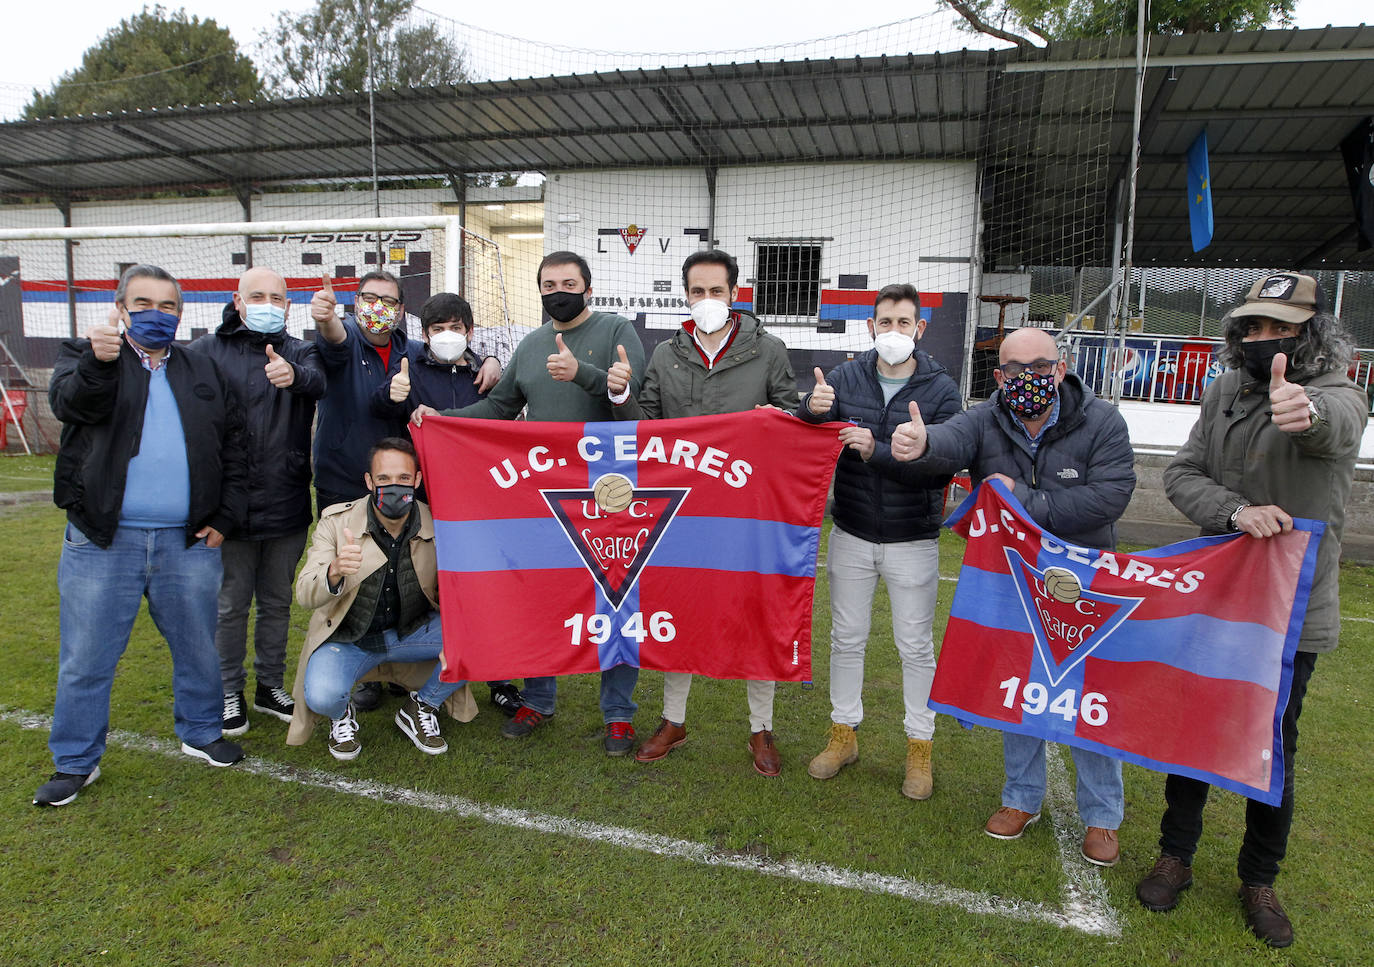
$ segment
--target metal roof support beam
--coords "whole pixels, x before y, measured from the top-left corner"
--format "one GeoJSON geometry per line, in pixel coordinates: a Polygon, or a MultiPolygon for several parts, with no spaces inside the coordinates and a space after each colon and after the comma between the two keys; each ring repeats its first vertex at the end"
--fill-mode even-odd
{"type": "MultiPolygon", "coordinates": [[[[1318,62],[1359,61],[1374,61],[1374,47],[1334,50],[1309,50],[1253,51],[1233,53],[1150,55],[1149,61],[1152,67],[1232,66],[1250,64],[1267,65],[1288,63],[1303,64],[1318,62]]],[[[1056,61],[1044,60],[1006,64],[1005,70],[1008,74],[1065,71],[1098,70],[1128,70],[1135,67],[1136,62],[1133,56],[1097,59],[1056,61]]]]}
{"type": "MultiPolygon", "coordinates": [[[[71,338],[78,338],[74,276],[74,242],[70,239],[64,239],[65,273],[65,281],[68,304],[69,325],[71,338]]],[[[63,194],[54,197],[54,203],[62,214],[64,227],[70,228],[72,224],[71,215],[71,200],[69,195],[63,194]]]]}
{"type": "MultiPolygon", "coordinates": [[[[114,132],[153,149],[156,153],[154,157],[163,158],[168,155],[168,145],[146,136],[124,124],[116,124],[111,127],[114,132]]],[[[171,154],[178,158],[207,171],[222,180],[232,180],[227,171],[198,158],[198,152],[178,147],[171,154]]],[[[90,159],[85,159],[82,163],[89,163],[90,159]]],[[[228,153],[221,150],[214,153],[228,153]]],[[[251,146],[247,150],[254,150],[251,146]]]]}

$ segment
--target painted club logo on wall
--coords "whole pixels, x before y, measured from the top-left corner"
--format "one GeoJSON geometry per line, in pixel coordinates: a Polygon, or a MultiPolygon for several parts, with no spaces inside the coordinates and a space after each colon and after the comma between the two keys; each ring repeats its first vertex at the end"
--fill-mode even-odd
{"type": "Polygon", "coordinates": [[[1011,573],[1016,579],[1015,585],[1036,645],[1036,650],[1051,685],[1056,686],[1123,623],[1145,599],[1092,592],[1084,588],[1075,572],[1061,567],[1037,568],[1026,562],[1015,550],[1004,548],[1011,573]]]}
{"type": "Polygon", "coordinates": [[[641,228],[634,224],[632,224],[627,227],[618,229],[619,233],[627,248],[632,256],[646,233],[646,229],[641,228]]]}
{"type": "Polygon", "coordinates": [[[627,477],[618,473],[607,473],[599,477],[590,489],[540,490],[553,514],[613,609],[619,609],[690,490],[686,488],[654,488],[636,489],[627,477]]]}

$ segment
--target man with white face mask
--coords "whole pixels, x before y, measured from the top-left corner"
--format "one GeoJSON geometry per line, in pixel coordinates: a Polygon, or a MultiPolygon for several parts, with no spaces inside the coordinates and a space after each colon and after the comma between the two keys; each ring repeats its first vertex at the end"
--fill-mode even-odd
{"type": "MultiPolygon", "coordinates": [[[[607,374],[607,389],[619,420],[658,419],[729,413],[766,406],[792,411],[799,402],[795,378],[783,341],[765,331],[753,314],[731,308],[737,294],[738,266],[734,258],[718,249],[691,254],[683,264],[683,280],[691,316],[671,338],[659,344],[648,363],[637,400],[630,392],[633,370],[623,351],[607,374]]],[[[655,733],[635,754],[639,762],[661,759],[687,739],[684,722],[692,675],[665,672],[663,720],[655,733]]],[[[748,745],[756,771],[766,776],[777,776],[781,762],[772,735],[774,682],[750,681],[747,688],[751,734],[748,745]]]]}
{"type": "Polygon", "coordinates": [[[289,723],[294,703],[283,682],[293,580],[312,518],[310,446],[316,403],[325,391],[327,377],[316,346],[285,332],[290,305],[285,278],[271,269],[259,266],[245,272],[217,330],[194,341],[187,349],[212,357],[236,392],[248,430],[245,438],[251,487],[245,524],[228,535],[221,549],[224,577],[219,593],[215,643],[219,656],[224,699],[223,729],[226,736],[238,736],[249,730],[245,664],[249,611],[255,598],[253,710],[289,723]]]}
{"type": "Polygon", "coordinates": [[[932,630],[938,584],[938,540],[948,474],[930,474],[893,458],[890,443],[894,429],[908,418],[908,402],[917,402],[930,423],[941,423],[962,410],[959,389],[944,367],[916,346],[927,325],[920,315],[919,294],[912,285],[888,285],[878,293],[868,327],[876,348],[823,374],[815,369],[816,387],[799,405],[797,415],[809,422],[846,421],[839,437],[845,445],[836,468],[827,564],[832,612],[831,682],[832,720],[827,747],[811,761],[808,771],[814,779],[830,779],[858,758],[858,727],[863,718],[862,684],[874,593],[881,576],[890,596],[893,634],[901,662],[907,751],[902,794],[914,800],[929,799],[933,790],[931,763],[935,720],[927,704],[935,670],[932,630]]]}

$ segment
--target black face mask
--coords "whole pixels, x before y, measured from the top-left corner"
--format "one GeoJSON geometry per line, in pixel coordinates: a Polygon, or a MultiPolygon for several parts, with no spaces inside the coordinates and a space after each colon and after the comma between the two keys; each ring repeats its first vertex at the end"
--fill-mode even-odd
{"type": "Polygon", "coordinates": [[[1244,360],[1244,367],[1251,377],[1257,380],[1270,380],[1272,373],[1272,364],[1274,356],[1279,353],[1283,353],[1289,358],[1285,376],[1292,373],[1292,356],[1297,347],[1297,337],[1286,337],[1278,339],[1260,340],[1241,343],[1241,350],[1244,360]]]}
{"type": "Polygon", "coordinates": [[[392,520],[402,519],[408,515],[413,505],[415,489],[412,485],[391,484],[378,486],[372,496],[372,503],[377,512],[392,520]]]}
{"type": "Polygon", "coordinates": [[[585,294],[559,291],[542,295],[542,304],[545,312],[554,320],[561,323],[570,322],[582,312],[586,305],[585,294]]]}

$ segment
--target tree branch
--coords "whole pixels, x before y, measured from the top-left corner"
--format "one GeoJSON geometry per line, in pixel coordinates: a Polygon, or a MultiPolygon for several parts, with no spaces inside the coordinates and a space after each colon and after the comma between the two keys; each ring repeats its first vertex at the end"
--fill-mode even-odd
{"type": "Polygon", "coordinates": [[[1041,49],[1026,37],[1001,29],[986,22],[969,6],[962,0],[946,0],[949,6],[975,28],[979,31],[992,36],[1015,44],[1025,50],[1036,50],[1041,49]]]}

